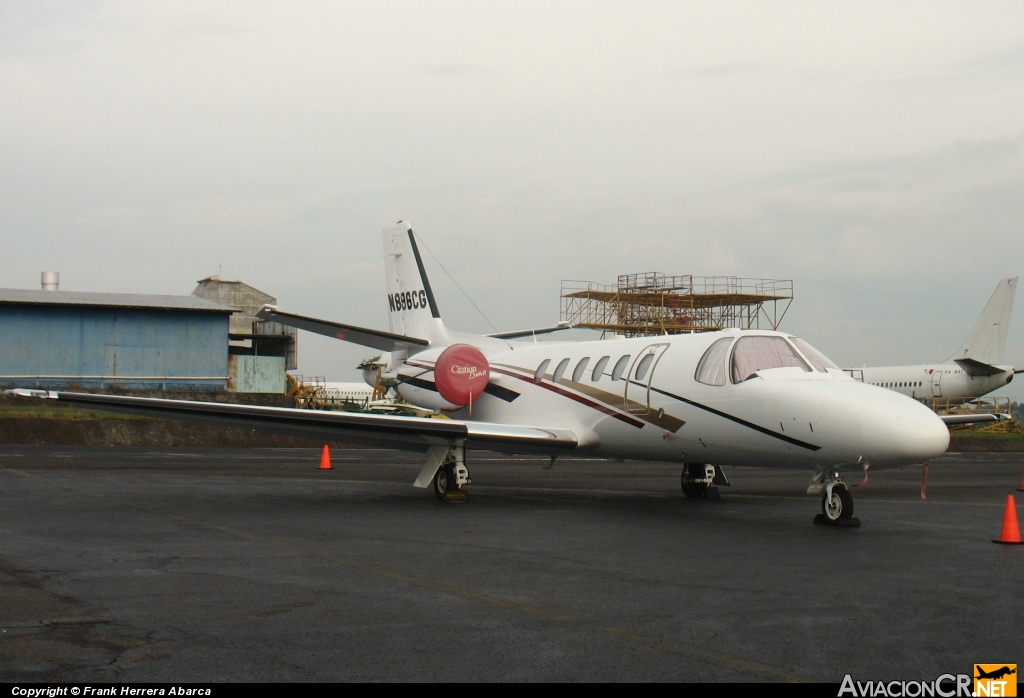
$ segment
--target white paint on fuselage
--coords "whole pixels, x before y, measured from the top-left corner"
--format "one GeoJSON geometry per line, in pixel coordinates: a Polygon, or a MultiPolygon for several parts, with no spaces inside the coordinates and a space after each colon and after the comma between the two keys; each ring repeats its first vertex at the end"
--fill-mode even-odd
{"type": "MultiPolygon", "coordinates": [[[[719,338],[758,335],[790,337],[778,332],[727,330],[719,332],[581,342],[530,344],[510,343],[497,352],[493,344],[482,348],[491,366],[491,383],[520,394],[512,403],[487,393],[468,407],[450,413],[452,418],[572,430],[585,443],[596,443],[589,452],[597,456],[648,460],[759,466],[851,466],[863,458],[875,466],[899,466],[922,462],[946,451],[949,430],[931,410],[908,397],[854,380],[839,370],[816,371],[788,368],[768,369],[745,381],[717,386],[696,382],[694,370],[707,348],[719,338]],[[660,357],[648,373],[651,389],[611,378],[614,365],[623,356],[630,356],[627,374],[633,378],[640,357],[655,345],[663,345],[660,357]],[[669,417],[686,422],[674,432],[653,423],[661,410],[669,417]],[[587,356],[590,360],[578,383],[571,381],[576,365],[587,356]],[[570,360],[564,373],[555,384],[552,373],[564,358],[570,360]],[[546,360],[550,362],[540,383],[533,382],[534,371],[546,360]],[[595,381],[592,370],[605,355],[610,358],[595,381]],[[628,399],[639,405],[644,414],[630,413],[628,399]],[[604,393],[603,400],[593,397],[595,390],[604,393]]],[[[409,363],[422,369],[431,366],[444,347],[435,347],[408,358],[409,363]]],[[[432,372],[421,372],[422,377],[432,381],[432,372]]]]}
{"type": "Polygon", "coordinates": [[[916,399],[930,400],[934,398],[953,399],[968,399],[982,396],[1006,385],[1014,378],[1014,367],[997,366],[1002,372],[989,376],[972,376],[956,363],[932,365],[877,367],[866,367],[862,369],[847,369],[854,378],[868,384],[892,390],[916,399]]]}

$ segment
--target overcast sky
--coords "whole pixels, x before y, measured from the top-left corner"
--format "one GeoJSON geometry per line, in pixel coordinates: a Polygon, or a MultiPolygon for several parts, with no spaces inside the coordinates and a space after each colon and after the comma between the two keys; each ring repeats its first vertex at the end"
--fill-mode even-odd
{"type": "MultiPolygon", "coordinates": [[[[62,290],[186,294],[207,274],[243,280],[277,297],[283,310],[387,329],[380,228],[405,218],[500,331],[557,322],[560,282],[567,278],[613,283],[618,273],[645,272],[794,279],[795,300],[781,328],[799,334],[844,366],[942,362],[959,346],[1000,279],[1024,273],[1024,3],[850,2],[807,3],[471,2],[57,2],[0,0],[0,288],[38,288],[41,270],[59,270],[62,290]]],[[[356,381],[355,363],[372,352],[302,332],[299,372],[356,381]]],[[[456,330],[493,331],[428,255],[428,266],[445,321],[456,330]]],[[[1024,300],[1019,300],[1004,361],[1024,368],[1024,300]]],[[[1024,397],[1024,378],[999,393],[1024,397]]]]}

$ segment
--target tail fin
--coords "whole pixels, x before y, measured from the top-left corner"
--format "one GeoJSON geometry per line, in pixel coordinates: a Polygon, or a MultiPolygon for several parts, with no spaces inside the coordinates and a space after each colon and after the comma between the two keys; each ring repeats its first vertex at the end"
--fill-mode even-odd
{"type": "Polygon", "coordinates": [[[411,227],[400,220],[397,225],[383,229],[386,282],[389,309],[390,331],[395,334],[427,339],[432,344],[443,344],[448,342],[448,333],[442,321],[411,227]]]}
{"type": "Polygon", "coordinates": [[[1008,329],[1017,281],[1017,277],[1002,279],[964,343],[948,361],[959,360],[977,362],[982,364],[995,365],[1001,362],[1007,339],[1008,329]]]}

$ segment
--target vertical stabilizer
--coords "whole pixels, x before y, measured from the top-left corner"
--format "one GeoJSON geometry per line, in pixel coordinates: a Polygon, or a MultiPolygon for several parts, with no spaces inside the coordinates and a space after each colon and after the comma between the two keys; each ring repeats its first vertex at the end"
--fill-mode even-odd
{"type": "Polygon", "coordinates": [[[412,229],[408,224],[400,221],[397,225],[383,229],[387,299],[391,333],[426,339],[432,344],[443,344],[448,342],[447,332],[441,320],[439,312],[412,229]]]}
{"type": "Polygon", "coordinates": [[[949,360],[950,362],[960,360],[971,360],[985,364],[994,365],[1001,363],[1005,347],[1017,280],[1017,277],[1002,279],[964,343],[949,360]]]}

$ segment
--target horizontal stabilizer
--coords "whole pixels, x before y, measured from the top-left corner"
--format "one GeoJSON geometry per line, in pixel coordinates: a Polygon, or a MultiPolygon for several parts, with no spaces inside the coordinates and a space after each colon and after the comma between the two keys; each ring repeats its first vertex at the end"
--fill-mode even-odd
{"type": "Polygon", "coordinates": [[[218,424],[296,436],[402,450],[425,451],[433,444],[462,440],[467,448],[515,453],[551,455],[573,450],[578,444],[577,435],[568,430],[445,419],[422,418],[391,415],[259,406],[26,389],[4,391],[13,396],[52,399],[97,410],[218,424]]]}
{"type": "Polygon", "coordinates": [[[571,328],[567,322],[562,322],[556,326],[544,328],[533,329],[491,334],[487,336],[499,339],[517,339],[547,334],[571,328]]]}
{"type": "Polygon", "coordinates": [[[279,311],[272,306],[264,306],[255,315],[259,319],[305,330],[326,336],[388,352],[404,349],[422,348],[430,344],[427,340],[371,329],[358,327],[279,311]]]}
{"type": "Polygon", "coordinates": [[[1004,369],[972,359],[958,359],[954,362],[961,367],[969,376],[989,376],[998,374],[1004,372],[1004,369]]]}
{"type": "Polygon", "coordinates": [[[1011,416],[1007,414],[994,414],[988,413],[986,414],[939,415],[940,419],[948,426],[978,423],[985,423],[1000,422],[1010,420],[1011,416]]]}

